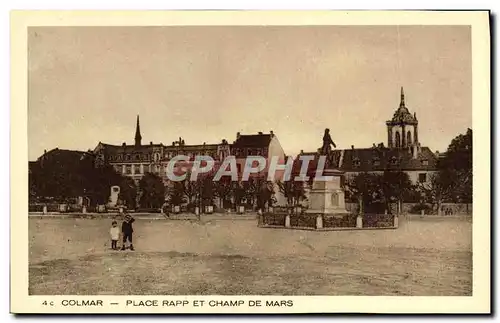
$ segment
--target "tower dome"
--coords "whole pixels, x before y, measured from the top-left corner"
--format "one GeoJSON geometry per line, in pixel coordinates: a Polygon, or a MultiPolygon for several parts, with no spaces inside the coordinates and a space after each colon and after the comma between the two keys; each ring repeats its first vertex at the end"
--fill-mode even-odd
{"type": "Polygon", "coordinates": [[[416,117],[416,112],[412,115],[405,104],[405,96],[403,87],[401,87],[401,94],[399,108],[394,113],[392,119],[386,122],[388,135],[388,148],[407,148],[415,144],[418,144],[418,121],[416,117]]]}

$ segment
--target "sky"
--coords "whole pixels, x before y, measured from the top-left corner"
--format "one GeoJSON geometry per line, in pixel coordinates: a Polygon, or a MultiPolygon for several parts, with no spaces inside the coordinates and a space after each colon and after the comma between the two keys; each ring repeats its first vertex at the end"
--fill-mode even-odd
{"type": "Polygon", "coordinates": [[[52,148],[83,150],[94,149],[99,142],[120,145],[134,143],[136,116],[140,115],[142,142],[169,144],[181,136],[187,144],[218,143],[223,139],[233,142],[238,131],[244,134],[273,131],[287,154],[294,155],[301,151],[314,151],[321,146],[324,129],[328,128],[338,148],[371,147],[373,143],[387,143],[387,128],[385,124],[399,106],[400,88],[404,86],[407,106],[412,114],[416,112],[419,123],[419,141],[433,151],[444,151],[454,137],[472,127],[472,74],[470,26],[193,26],[161,27],[30,27],[28,31],[28,133],[29,159],[33,160],[52,148]]]}

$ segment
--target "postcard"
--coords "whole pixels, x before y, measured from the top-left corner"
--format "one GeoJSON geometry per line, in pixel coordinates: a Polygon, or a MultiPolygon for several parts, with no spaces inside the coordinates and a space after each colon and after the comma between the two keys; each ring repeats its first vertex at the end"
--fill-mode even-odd
{"type": "Polygon", "coordinates": [[[245,313],[250,314],[345,313],[490,313],[490,216],[490,42],[489,11],[13,11],[11,15],[11,313],[245,313]]]}

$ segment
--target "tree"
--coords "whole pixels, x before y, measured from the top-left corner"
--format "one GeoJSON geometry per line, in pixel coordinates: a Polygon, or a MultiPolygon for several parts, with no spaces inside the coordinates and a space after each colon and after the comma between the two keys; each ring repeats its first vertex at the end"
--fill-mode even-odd
{"type": "Polygon", "coordinates": [[[151,173],[146,173],[142,178],[139,183],[139,187],[141,192],[140,203],[141,207],[152,208],[159,208],[163,205],[165,197],[165,187],[162,180],[158,175],[151,173]]]}
{"type": "Polygon", "coordinates": [[[453,194],[451,194],[450,199],[456,202],[472,203],[472,186],[473,182],[472,165],[473,146],[472,137],[472,131],[469,127],[465,134],[460,134],[451,141],[444,158],[439,161],[438,166],[443,178],[448,177],[453,188],[453,194]]]}
{"type": "Polygon", "coordinates": [[[201,186],[199,180],[193,181],[191,179],[192,174],[189,170],[186,174],[186,176],[185,180],[181,181],[183,189],[183,193],[187,200],[188,205],[190,206],[196,204],[198,204],[200,196],[200,190],[201,186]]]}
{"type": "Polygon", "coordinates": [[[295,206],[299,204],[305,197],[306,199],[305,192],[304,181],[289,181],[282,182],[284,181],[277,181],[277,184],[280,191],[287,200],[287,204],[290,206],[295,206]]]}
{"type": "Polygon", "coordinates": [[[450,180],[450,178],[445,171],[441,171],[430,175],[428,182],[423,183],[419,183],[418,188],[421,194],[422,194],[423,202],[428,202],[432,203],[434,207],[440,215],[441,203],[451,196],[454,189],[453,184],[450,180]]]}
{"type": "Polygon", "coordinates": [[[214,204],[215,188],[214,182],[213,180],[213,176],[206,175],[201,180],[200,178],[200,183],[201,187],[200,188],[201,194],[200,198],[201,200],[201,204],[204,206],[210,206],[214,204]]]}
{"type": "Polygon", "coordinates": [[[265,209],[266,204],[270,207],[273,205],[274,189],[271,181],[262,181],[259,183],[259,187],[257,193],[257,208],[261,210],[265,209]]]}
{"type": "Polygon", "coordinates": [[[251,177],[246,181],[242,182],[244,194],[244,198],[247,204],[249,204],[252,208],[255,204],[255,202],[257,195],[259,184],[258,179],[254,178],[255,177],[251,177]]]}
{"type": "Polygon", "coordinates": [[[233,190],[233,184],[231,180],[231,177],[227,176],[222,176],[219,181],[215,182],[214,183],[214,192],[215,196],[219,199],[219,203],[220,203],[219,207],[224,208],[226,208],[230,206],[233,190]]]}
{"type": "Polygon", "coordinates": [[[168,197],[169,201],[170,204],[174,206],[179,206],[186,202],[186,200],[184,192],[184,183],[180,181],[173,181],[171,185],[169,191],[168,197]]]}
{"type": "Polygon", "coordinates": [[[397,201],[399,213],[402,209],[402,204],[406,195],[408,195],[414,188],[414,187],[407,173],[400,171],[385,171],[381,179],[382,187],[382,192],[381,197],[385,202],[385,206],[386,210],[390,210],[389,203],[393,200],[397,201]]]}
{"type": "Polygon", "coordinates": [[[239,182],[232,182],[231,185],[231,189],[234,200],[235,207],[241,205],[244,199],[245,195],[245,190],[243,186],[243,183],[239,182]]]}
{"type": "Polygon", "coordinates": [[[92,204],[107,204],[109,200],[111,192],[110,190],[111,186],[116,185],[123,181],[123,176],[115,172],[112,166],[108,165],[104,165],[99,167],[87,166],[84,165],[83,176],[84,180],[83,189],[83,195],[90,198],[92,204]]]}
{"type": "Polygon", "coordinates": [[[132,178],[128,177],[122,177],[121,180],[118,185],[120,186],[120,192],[118,198],[121,202],[124,205],[131,209],[135,209],[137,207],[136,203],[137,199],[137,187],[134,180],[132,178]]]}
{"type": "Polygon", "coordinates": [[[352,198],[358,201],[359,207],[359,213],[363,214],[367,208],[375,201],[379,201],[383,196],[383,192],[382,183],[383,179],[382,175],[371,173],[360,173],[348,178],[345,182],[346,193],[352,198]]]}

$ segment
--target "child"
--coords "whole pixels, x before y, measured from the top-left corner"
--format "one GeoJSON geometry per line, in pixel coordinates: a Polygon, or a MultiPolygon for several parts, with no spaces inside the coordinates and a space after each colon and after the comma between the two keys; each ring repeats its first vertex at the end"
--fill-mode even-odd
{"type": "Polygon", "coordinates": [[[112,222],[112,227],[110,228],[111,244],[111,248],[114,250],[118,249],[117,248],[117,243],[119,239],[119,236],[120,232],[118,227],[117,226],[117,222],[115,221],[112,222]]]}
{"type": "Polygon", "coordinates": [[[130,243],[130,250],[134,250],[132,237],[133,231],[132,223],[136,220],[133,218],[128,214],[125,217],[125,219],[122,224],[123,242],[123,244],[121,250],[125,250],[126,246],[127,239],[130,243]]]}

